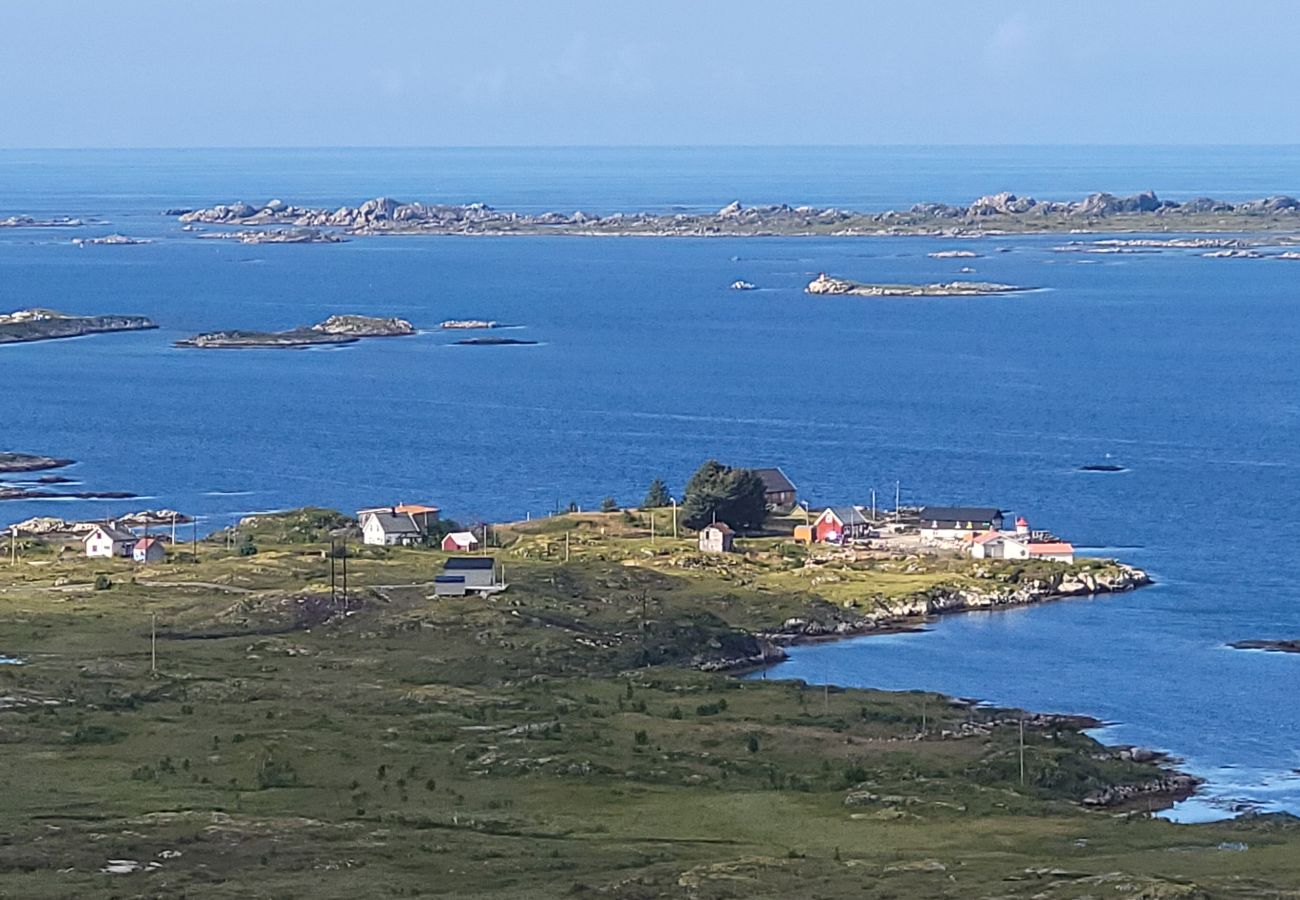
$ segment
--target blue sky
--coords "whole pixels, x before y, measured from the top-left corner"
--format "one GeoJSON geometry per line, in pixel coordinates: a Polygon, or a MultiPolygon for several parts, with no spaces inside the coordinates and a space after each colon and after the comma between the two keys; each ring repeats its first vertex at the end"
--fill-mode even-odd
{"type": "Polygon", "coordinates": [[[503,0],[373,0],[290,2],[257,0],[4,0],[0,4],[0,147],[329,146],[987,143],[1300,143],[1300,55],[1294,51],[1300,12],[1293,0],[1085,0],[963,0],[959,2],[844,0],[663,0],[659,2],[503,0]]]}

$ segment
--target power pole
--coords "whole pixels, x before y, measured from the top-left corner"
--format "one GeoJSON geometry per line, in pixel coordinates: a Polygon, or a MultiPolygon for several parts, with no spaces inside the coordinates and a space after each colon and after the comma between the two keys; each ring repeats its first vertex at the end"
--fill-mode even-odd
{"type": "Polygon", "coordinates": [[[11,566],[16,565],[16,546],[17,526],[11,526],[10,530],[11,542],[11,566]]]}
{"type": "Polygon", "coordinates": [[[197,517],[192,520],[192,548],[193,560],[196,564],[198,561],[197,548],[197,517]]]}
{"type": "Polygon", "coordinates": [[[678,539],[678,526],[677,503],[675,497],[671,499],[670,497],[672,506],[672,531],[674,540],[678,539]]]}
{"type": "Polygon", "coordinates": [[[332,604],[336,598],[336,545],[335,541],[331,536],[331,544],[329,553],[330,557],[331,591],[330,598],[332,604]]]}
{"type": "Polygon", "coordinates": [[[570,559],[570,532],[566,530],[565,535],[565,562],[567,563],[570,559]]]}
{"type": "Polygon", "coordinates": [[[156,613],[151,613],[151,675],[156,677],[157,673],[157,661],[156,624],[156,613]]]}
{"type": "Polygon", "coordinates": [[[653,545],[655,541],[655,517],[653,509],[650,512],[650,541],[653,545]]]}
{"type": "Polygon", "coordinates": [[[171,517],[171,544],[174,549],[176,543],[176,514],[174,511],[171,517]]]}
{"type": "Polygon", "coordinates": [[[342,591],[344,604],[346,608],[348,601],[348,544],[345,536],[342,543],[342,591]]]}
{"type": "Polygon", "coordinates": [[[1024,730],[1024,720],[1022,715],[1019,721],[1019,765],[1020,783],[1023,787],[1025,783],[1025,753],[1024,730]]]}
{"type": "Polygon", "coordinates": [[[895,519],[896,522],[900,521],[901,517],[900,506],[901,508],[901,481],[896,481],[895,519]]]}
{"type": "Polygon", "coordinates": [[[871,494],[872,521],[874,523],[877,517],[877,507],[876,490],[872,487],[871,494]]]}

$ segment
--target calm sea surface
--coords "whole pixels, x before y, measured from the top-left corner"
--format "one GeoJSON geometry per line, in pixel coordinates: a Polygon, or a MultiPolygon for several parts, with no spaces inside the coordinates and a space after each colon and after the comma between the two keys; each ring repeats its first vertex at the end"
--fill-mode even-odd
{"type": "Polygon", "coordinates": [[[0,306],[149,314],[162,330],[0,348],[0,448],[72,457],[86,490],[133,490],[150,500],[12,502],[0,505],[0,525],[34,515],[101,516],[152,505],[198,512],[214,527],[249,512],[316,503],[342,508],[430,498],[456,519],[523,517],[569,502],[636,501],[656,475],[678,486],[703,458],[783,466],[811,502],[861,502],[901,481],[906,502],[1000,504],[1091,549],[1149,568],[1160,585],[1126,596],[947,618],[929,632],[803,647],[768,676],[940,691],[1037,709],[1089,713],[1115,723],[1102,738],[1169,749],[1210,782],[1204,797],[1176,811],[1184,819],[1221,815],[1241,803],[1300,813],[1300,656],[1225,650],[1232,639],[1300,637],[1300,582],[1294,543],[1300,519],[1300,262],[1206,259],[1188,251],[1108,256],[1051,252],[1064,237],[796,239],[374,238],[321,246],[242,246],[197,240],[159,213],[165,207],[278,197],[299,204],[351,204],[378,195],[529,210],[708,209],[737,199],[883,209],[925,200],[960,202],[998,189],[1065,199],[1097,189],[1240,198],[1300,191],[1300,148],[1009,148],[68,152],[0,152],[0,214],[76,215],[109,220],[77,230],[0,229],[0,306]],[[428,333],[334,350],[201,352],[172,349],[171,341],[206,329],[283,329],[342,312],[405,316],[428,333]],[[800,289],[818,271],[879,282],[952,279],[965,264],[979,278],[1043,288],[1013,297],[920,300],[811,298],[800,289]],[[542,342],[535,347],[459,348],[433,327],[452,317],[488,317],[525,326],[510,334],[542,342]],[[75,248],[70,238],[116,231],[158,239],[148,246],[75,248]],[[1109,454],[1131,471],[1103,476],[1074,470],[1109,454]],[[979,259],[928,259],[929,251],[972,248],[979,259]],[[754,293],[728,291],[737,277],[760,285],[754,293]]]}

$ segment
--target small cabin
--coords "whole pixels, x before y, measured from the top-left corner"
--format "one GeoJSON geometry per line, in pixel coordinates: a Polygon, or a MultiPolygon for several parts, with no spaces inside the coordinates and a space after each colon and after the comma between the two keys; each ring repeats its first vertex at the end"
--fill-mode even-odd
{"type": "Polygon", "coordinates": [[[477,538],[471,531],[450,532],[442,538],[441,549],[448,552],[458,552],[462,553],[475,551],[479,549],[479,542],[477,538]]]}
{"type": "Polygon", "coordinates": [[[132,552],[132,557],[135,562],[144,564],[159,562],[165,560],[167,553],[166,548],[160,539],[153,537],[145,537],[135,543],[132,552]]]}
{"type": "MultiPolygon", "coordinates": [[[[495,559],[491,557],[452,557],[445,562],[442,576],[460,577],[466,590],[473,590],[496,587],[495,570],[495,559]]],[[[435,588],[437,583],[435,578],[435,588]]]]}
{"type": "Polygon", "coordinates": [[[707,526],[700,531],[698,537],[699,551],[710,553],[724,553],[733,552],[735,532],[725,523],[719,521],[707,526]]]}

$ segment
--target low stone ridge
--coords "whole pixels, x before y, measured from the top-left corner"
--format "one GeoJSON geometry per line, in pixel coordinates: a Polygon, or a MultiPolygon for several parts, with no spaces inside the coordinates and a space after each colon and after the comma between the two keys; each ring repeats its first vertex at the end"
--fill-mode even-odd
{"type": "Polygon", "coordinates": [[[76,218],[63,216],[41,219],[26,215],[14,215],[0,220],[0,227],[25,228],[49,228],[78,227],[86,224],[83,220],[76,218]]]}
{"type": "Polygon", "coordinates": [[[73,460],[14,452],[0,452],[0,473],[22,473],[62,468],[73,464],[73,460]]]}
{"type": "Polygon", "coordinates": [[[176,342],[176,346],[206,349],[239,348],[300,348],[313,346],[350,344],[365,338],[406,336],[417,333],[411,323],[401,318],[385,318],[356,315],[335,315],[316,325],[280,332],[268,332],[233,330],[205,333],[176,342]]]}
{"type": "Polygon", "coordinates": [[[47,309],[27,309],[0,315],[0,344],[28,342],[75,337],[99,333],[156,329],[157,325],[145,316],[122,315],[74,316],[47,309]]]}
{"type": "Polygon", "coordinates": [[[231,232],[212,232],[199,235],[202,239],[216,239],[233,240],[243,244],[295,244],[340,243],[346,239],[336,233],[312,228],[273,228],[262,230],[249,229],[231,232]]]}
{"type": "Polygon", "coordinates": [[[80,247],[91,246],[120,246],[141,245],[153,243],[150,239],[135,238],[118,233],[92,238],[77,237],[73,239],[72,243],[80,247]]]}
{"type": "Polygon", "coordinates": [[[1244,640],[1233,642],[1229,646],[1235,649],[1250,650],[1260,650],[1273,652],[1300,653],[1300,639],[1284,640],[1244,640]]]}
{"type": "Polygon", "coordinates": [[[350,235],[418,233],[435,234],[565,233],[590,235],[631,234],[670,236],[748,235],[963,234],[1028,231],[1135,230],[1144,225],[1200,230],[1252,230],[1300,226],[1300,201],[1285,195],[1237,203],[1200,197],[1183,202],[1161,199],[1150,191],[1126,197],[1097,192],[1077,201],[1041,200],[1006,192],[980,197],[967,206],[923,202],[905,210],[874,213],[781,204],[744,207],[738,200],[712,213],[616,213],[599,217],[579,211],[532,214],[497,210],[483,203],[458,205],[405,202],[385,197],[335,209],[294,206],[278,199],[259,206],[239,202],[186,211],[174,210],[181,222],[247,227],[275,226],[314,229],[334,229],[350,235]]]}
{"type": "Polygon", "coordinates": [[[810,294],[827,295],[846,295],[880,297],[938,297],[991,295],[1017,292],[1027,289],[1017,286],[985,282],[971,282],[957,281],[946,283],[920,284],[869,284],[831,277],[823,273],[807,285],[806,292],[810,294]]]}
{"type": "Polygon", "coordinates": [[[453,342],[457,345],[470,346],[506,346],[515,345],[519,346],[528,345],[535,345],[539,342],[533,340],[493,337],[482,337],[478,338],[469,338],[460,340],[453,342]]]}

